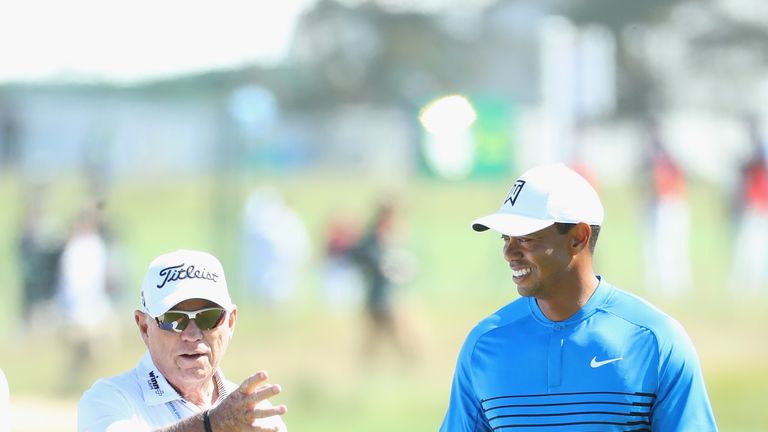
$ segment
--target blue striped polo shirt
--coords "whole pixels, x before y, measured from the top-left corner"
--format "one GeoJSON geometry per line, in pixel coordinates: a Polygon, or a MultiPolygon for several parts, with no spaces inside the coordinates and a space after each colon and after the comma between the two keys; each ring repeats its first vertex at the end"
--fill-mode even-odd
{"type": "Polygon", "coordinates": [[[717,429],[695,350],[685,331],[679,323],[642,299],[614,287],[601,278],[597,289],[584,307],[566,321],[554,322],[545,317],[532,297],[519,298],[482,321],[470,332],[459,355],[451,391],[449,407],[440,432],[505,431],[524,432],[681,431],[709,432],[717,429]]]}

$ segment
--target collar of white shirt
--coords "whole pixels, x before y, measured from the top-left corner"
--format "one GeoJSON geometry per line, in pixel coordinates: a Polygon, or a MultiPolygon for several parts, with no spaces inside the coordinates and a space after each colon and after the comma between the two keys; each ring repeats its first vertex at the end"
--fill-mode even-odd
{"type": "MultiPolygon", "coordinates": [[[[144,401],[148,406],[162,404],[173,401],[184,401],[181,396],[168,382],[155,365],[148,350],[140,360],[137,368],[139,383],[142,389],[144,401]]],[[[218,387],[218,399],[215,403],[227,396],[228,392],[225,383],[226,382],[221,372],[218,368],[214,375],[214,380],[218,387]]]]}

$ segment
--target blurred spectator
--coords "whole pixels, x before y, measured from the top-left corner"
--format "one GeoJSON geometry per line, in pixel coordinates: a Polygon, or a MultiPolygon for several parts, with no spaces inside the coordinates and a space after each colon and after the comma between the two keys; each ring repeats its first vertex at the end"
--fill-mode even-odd
{"type": "Polygon", "coordinates": [[[365,285],[365,311],[369,320],[368,333],[364,340],[364,355],[371,356],[379,349],[385,338],[389,339],[402,354],[410,355],[410,342],[406,338],[399,317],[400,310],[395,304],[395,289],[398,283],[402,283],[412,275],[414,267],[413,261],[408,254],[397,248],[396,225],[398,221],[396,204],[393,200],[384,199],[379,202],[371,222],[352,252],[355,261],[360,267],[365,285]]]}
{"type": "Polygon", "coordinates": [[[298,284],[299,271],[309,257],[310,245],[309,235],[301,218],[285,202],[283,197],[278,190],[271,187],[261,187],[253,191],[247,199],[242,216],[242,244],[244,261],[241,266],[243,271],[246,286],[259,301],[268,306],[273,306],[285,303],[292,299],[298,284]]]}
{"type": "Polygon", "coordinates": [[[34,325],[45,306],[51,303],[55,295],[58,273],[59,259],[62,247],[61,240],[54,237],[46,207],[45,190],[41,187],[36,187],[27,192],[22,216],[20,232],[17,243],[22,289],[22,313],[26,326],[34,325]]]}
{"type": "Polygon", "coordinates": [[[735,238],[731,280],[734,291],[756,294],[765,290],[768,277],[768,168],[766,164],[766,148],[760,129],[760,124],[753,115],[746,119],[750,142],[750,155],[741,166],[736,208],[737,232],[735,238]]]}
{"type": "Polygon", "coordinates": [[[0,432],[10,432],[10,394],[8,382],[2,369],[0,367],[0,432]]]}
{"type": "Polygon", "coordinates": [[[585,178],[595,189],[599,191],[599,179],[596,173],[589,163],[590,159],[587,150],[587,130],[588,130],[586,121],[579,122],[575,137],[576,139],[574,143],[573,148],[569,151],[570,157],[565,157],[562,159],[569,161],[565,164],[573,170],[585,178]]]}
{"type": "Polygon", "coordinates": [[[690,209],[687,199],[687,190],[685,173],[665,147],[658,124],[655,119],[648,119],[645,124],[646,142],[645,162],[642,170],[650,181],[647,186],[647,211],[649,232],[647,236],[646,253],[646,278],[649,289],[668,295],[679,295],[691,290],[692,274],[689,252],[690,209]]]}
{"type": "Polygon", "coordinates": [[[101,234],[102,215],[98,206],[86,206],[77,215],[72,225],[71,231],[60,258],[57,303],[63,321],[64,339],[71,350],[69,369],[64,386],[65,390],[77,389],[82,381],[84,372],[90,368],[98,345],[106,340],[111,330],[109,316],[113,311],[108,292],[108,255],[107,246],[101,234]]]}
{"type": "Polygon", "coordinates": [[[18,162],[20,153],[19,126],[19,121],[18,116],[12,107],[0,99],[0,167],[14,167],[18,162]]]}
{"type": "Polygon", "coordinates": [[[352,255],[355,246],[359,240],[360,234],[360,228],[356,220],[348,214],[338,214],[331,217],[326,230],[326,238],[323,287],[325,300],[329,307],[335,310],[349,309],[360,304],[363,285],[362,274],[352,255]]]}

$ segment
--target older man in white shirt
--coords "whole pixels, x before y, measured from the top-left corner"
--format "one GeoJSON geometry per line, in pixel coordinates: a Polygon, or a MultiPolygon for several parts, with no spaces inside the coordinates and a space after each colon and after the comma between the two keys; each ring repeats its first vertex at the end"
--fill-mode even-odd
{"type": "Polygon", "coordinates": [[[79,432],[128,431],[198,432],[255,431],[287,431],[281,416],[287,411],[284,405],[273,406],[268,399],[281,392],[280,385],[266,384],[267,374],[263,371],[254,374],[238,386],[224,378],[219,366],[233,333],[238,310],[230,298],[222,266],[216,257],[204,252],[179,250],[159,256],[150,265],[142,286],[142,306],[134,314],[135,321],[148,351],[133,370],[114,377],[97,381],[81,398],[78,410],[78,428],[79,432]]]}

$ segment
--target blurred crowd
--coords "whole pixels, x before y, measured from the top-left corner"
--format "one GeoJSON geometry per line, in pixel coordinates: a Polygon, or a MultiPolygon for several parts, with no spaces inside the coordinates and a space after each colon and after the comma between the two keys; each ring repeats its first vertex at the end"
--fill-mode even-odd
{"type": "MultiPolygon", "coordinates": [[[[21,279],[21,317],[23,328],[30,333],[58,328],[57,339],[64,343],[69,353],[67,372],[59,385],[62,392],[80,389],[86,372],[95,362],[100,351],[113,342],[117,331],[109,317],[121,309],[123,300],[133,308],[134,287],[124,286],[120,281],[131,280],[121,266],[120,245],[107,220],[104,201],[93,199],[86,200],[67,225],[66,234],[62,234],[62,218],[51,209],[48,193],[43,187],[37,187],[26,194],[17,242],[17,253],[21,279]]],[[[364,356],[374,356],[382,343],[391,342],[401,354],[407,354],[407,336],[399,329],[397,321],[397,287],[407,284],[413,277],[415,261],[405,248],[397,226],[404,219],[398,216],[396,200],[389,198],[376,203],[368,223],[361,223],[363,216],[347,213],[331,216],[322,241],[322,283],[318,294],[329,311],[345,312],[361,310],[366,316],[361,350],[364,356]]],[[[242,206],[238,259],[243,281],[243,294],[266,310],[280,310],[295,301],[313,250],[313,241],[302,217],[291,206],[282,192],[270,185],[253,189],[246,197],[242,206]]]]}
{"type": "MultiPolygon", "coordinates": [[[[374,204],[369,222],[361,223],[361,216],[348,212],[336,212],[329,217],[323,239],[322,273],[319,296],[327,309],[338,312],[360,309],[364,312],[366,331],[362,338],[362,355],[368,359],[375,356],[385,343],[391,343],[400,354],[407,356],[410,352],[408,338],[399,322],[398,289],[411,281],[415,272],[415,258],[405,249],[402,229],[403,218],[399,214],[397,201],[391,197],[382,197],[374,204]]],[[[312,239],[301,216],[292,208],[279,190],[273,187],[260,187],[253,190],[246,199],[242,216],[241,268],[248,293],[259,304],[268,308],[279,308],[295,300],[299,283],[312,251],[312,239]]]]}
{"type": "MultiPolygon", "coordinates": [[[[694,292],[690,245],[692,212],[689,202],[689,178],[683,165],[670,151],[664,137],[663,130],[656,119],[650,118],[645,123],[645,145],[641,172],[645,178],[644,182],[647,232],[645,253],[646,285],[649,290],[668,296],[678,296],[694,292]]],[[[732,293],[740,295],[768,294],[768,161],[765,156],[768,148],[760,120],[752,114],[743,117],[745,135],[749,141],[747,151],[741,160],[733,189],[729,194],[730,200],[727,219],[732,222],[728,237],[731,241],[731,261],[721,267],[728,272],[728,288],[732,293]]]]}
{"type": "Polygon", "coordinates": [[[108,344],[116,329],[112,327],[110,318],[120,293],[119,261],[115,255],[115,243],[105,219],[104,204],[101,200],[89,200],[83,203],[72,219],[63,237],[56,228],[59,222],[48,205],[46,190],[37,188],[27,196],[17,244],[22,288],[21,296],[23,328],[32,333],[38,330],[57,328],[60,333],[55,336],[65,343],[71,353],[66,362],[68,366],[60,390],[65,391],[80,388],[84,373],[93,365],[94,357],[104,344],[108,344]],[[58,326],[50,326],[55,321],[58,326]]]}
{"type": "MultiPolygon", "coordinates": [[[[401,323],[403,310],[397,306],[403,290],[413,279],[417,269],[415,256],[408,251],[401,206],[393,196],[380,196],[365,215],[338,209],[328,215],[323,232],[313,237],[302,216],[276,187],[264,186],[253,189],[242,202],[238,260],[245,294],[266,308],[279,309],[296,300],[314,250],[322,252],[320,282],[315,289],[329,311],[362,310],[365,317],[361,349],[365,357],[375,356],[386,343],[406,357],[412,354],[411,336],[401,323]]],[[[101,344],[108,343],[115,331],[108,318],[122,298],[133,298],[134,288],[122,286],[120,246],[105,216],[104,201],[88,199],[73,216],[65,236],[53,228],[62,222],[48,202],[46,188],[36,187],[25,192],[17,240],[17,254],[22,286],[20,315],[27,329],[50,327],[51,319],[60,322],[61,338],[70,349],[69,372],[64,388],[76,388],[101,344]]],[[[645,288],[649,291],[672,298],[695,294],[690,245],[693,233],[689,189],[690,175],[670,147],[661,121],[650,117],[642,122],[644,144],[638,182],[644,193],[645,288]]],[[[757,117],[745,115],[743,123],[749,143],[739,169],[728,212],[732,225],[729,235],[732,261],[721,267],[728,272],[729,289],[735,294],[768,295],[768,165],[763,127],[757,117]]],[[[582,156],[570,164],[587,178],[597,184],[597,176],[589,169],[589,161],[582,156]]]]}

